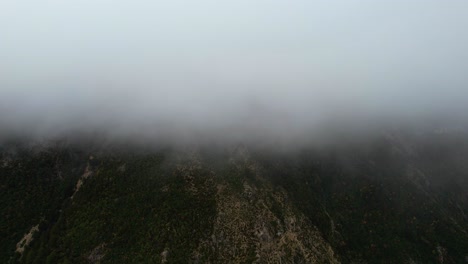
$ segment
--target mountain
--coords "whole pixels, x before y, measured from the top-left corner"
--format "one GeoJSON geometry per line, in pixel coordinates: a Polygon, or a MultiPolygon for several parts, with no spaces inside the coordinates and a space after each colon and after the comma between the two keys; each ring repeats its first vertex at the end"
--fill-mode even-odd
{"type": "Polygon", "coordinates": [[[44,141],[17,139],[2,142],[0,151],[0,262],[5,263],[468,263],[468,137],[465,131],[436,130],[422,133],[393,131],[357,140],[341,140],[291,149],[271,146],[236,144],[144,147],[140,145],[104,143],[98,140],[48,140],[44,141]]]}

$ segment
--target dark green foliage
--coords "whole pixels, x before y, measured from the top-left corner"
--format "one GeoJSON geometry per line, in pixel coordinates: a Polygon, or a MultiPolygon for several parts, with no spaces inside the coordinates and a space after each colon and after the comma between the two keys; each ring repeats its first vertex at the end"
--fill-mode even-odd
{"type": "MultiPolygon", "coordinates": [[[[286,189],[293,202],[323,233],[345,262],[353,260],[364,259],[372,263],[384,262],[393,263],[403,263],[410,258],[427,263],[438,263],[439,259],[438,245],[448,250],[444,258],[447,263],[458,263],[463,261],[468,252],[468,221],[464,215],[467,211],[466,200],[452,198],[467,192],[447,185],[436,185],[439,189],[433,189],[418,182],[440,177],[430,169],[435,165],[424,162],[424,156],[414,160],[398,152],[392,152],[393,145],[383,142],[378,142],[367,150],[363,147],[358,148],[361,152],[354,151],[350,153],[341,150],[338,156],[335,151],[317,153],[305,151],[294,157],[282,155],[272,155],[266,156],[262,153],[258,153],[258,159],[274,183],[286,189]],[[418,172],[425,175],[418,178],[418,172]]],[[[455,166],[450,169],[454,175],[466,177],[466,170],[455,166]]],[[[468,152],[464,154],[466,159],[468,152]]]]}
{"type": "Polygon", "coordinates": [[[215,213],[214,186],[208,171],[201,169],[187,172],[178,170],[170,165],[163,166],[163,155],[148,155],[135,157],[126,157],[125,162],[110,158],[103,158],[94,175],[89,178],[70,203],[55,226],[48,231],[49,238],[40,242],[32,242],[37,247],[30,249],[38,256],[41,249],[47,249],[47,260],[67,258],[74,263],[85,263],[92,258],[93,253],[105,255],[100,263],[136,263],[160,261],[162,251],[168,250],[167,261],[182,262],[190,258],[190,254],[195,250],[200,239],[209,236],[215,213]],[[195,193],[187,189],[191,183],[196,189],[195,193]],[[194,174],[191,182],[186,182],[190,173],[194,174]]]}
{"type": "MultiPolygon", "coordinates": [[[[176,157],[180,153],[167,149],[159,151],[98,151],[90,157],[92,151],[74,147],[57,147],[36,151],[22,147],[14,148],[13,154],[3,148],[2,159],[9,163],[0,167],[0,262],[45,263],[159,263],[165,257],[169,263],[186,263],[194,259],[202,241],[210,240],[217,211],[216,185],[221,184],[231,193],[243,193],[245,183],[260,189],[266,184],[271,184],[273,189],[285,191],[295,213],[302,214],[318,228],[343,263],[364,260],[370,263],[403,263],[411,259],[425,263],[438,263],[442,253],[445,263],[463,263],[468,247],[468,203],[466,194],[468,145],[461,139],[428,141],[412,139],[413,145],[411,151],[387,139],[378,139],[365,145],[350,145],[325,149],[310,149],[295,153],[280,154],[275,152],[251,151],[248,159],[226,151],[202,149],[198,160],[192,158],[180,159],[176,157]],[[22,256],[15,252],[16,243],[37,223],[40,228],[22,256]],[[76,183],[87,169],[93,172],[84,181],[79,191],[74,194],[76,183]]],[[[280,220],[269,223],[274,230],[279,223],[285,224],[285,206],[267,194],[269,210],[280,220]]],[[[217,248],[210,249],[199,259],[216,261],[217,248]]],[[[299,256],[289,249],[285,249],[290,260],[299,262],[299,256]]],[[[256,258],[254,247],[250,247],[247,259],[253,262],[256,258]]]]}
{"type": "Polygon", "coordinates": [[[65,198],[71,195],[75,183],[80,173],[80,163],[75,160],[68,151],[58,148],[48,152],[43,152],[35,153],[24,151],[10,157],[4,154],[3,158],[8,161],[8,165],[0,166],[0,211],[2,216],[0,219],[0,262],[6,263],[14,254],[16,243],[35,225],[42,223],[41,228],[43,228],[43,222],[52,221],[59,215],[59,211],[65,198]]]}

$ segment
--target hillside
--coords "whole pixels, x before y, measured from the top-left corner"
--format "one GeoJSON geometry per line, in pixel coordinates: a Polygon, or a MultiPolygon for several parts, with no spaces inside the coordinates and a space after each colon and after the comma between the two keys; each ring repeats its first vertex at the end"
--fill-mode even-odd
{"type": "Polygon", "coordinates": [[[242,145],[144,148],[92,143],[80,144],[63,141],[38,142],[14,141],[3,143],[1,148],[0,179],[0,262],[7,263],[466,263],[468,255],[468,141],[464,134],[433,133],[420,135],[394,132],[360,142],[343,142],[339,144],[304,147],[293,151],[242,145]]]}

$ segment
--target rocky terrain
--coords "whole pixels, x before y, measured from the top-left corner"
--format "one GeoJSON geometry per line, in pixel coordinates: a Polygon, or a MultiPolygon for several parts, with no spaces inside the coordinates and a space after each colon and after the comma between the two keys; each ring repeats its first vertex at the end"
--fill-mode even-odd
{"type": "Polygon", "coordinates": [[[3,143],[1,147],[0,186],[0,262],[5,263],[468,263],[468,140],[463,133],[408,134],[392,132],[364,141],[348,142],[335,145],[312,146],[292,151],[248,146],[242,144],[220,147],[192,146],[184,148],[129,148],[124,146],[58,141],[28,143],[17,140],[3,143]]]}

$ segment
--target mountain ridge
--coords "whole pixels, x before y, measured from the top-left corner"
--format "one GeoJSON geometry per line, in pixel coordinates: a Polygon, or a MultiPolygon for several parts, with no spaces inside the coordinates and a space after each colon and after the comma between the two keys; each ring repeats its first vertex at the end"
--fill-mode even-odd
{"type": "Polygon", "coordinates": [[[468,214],[466,166],[468,155],[468,141],[441,132],[435,138],[402,134],[379,136],[364,144],[360,142],[334,146],[306,147],[297,151],[271,151],[242,144],[218,148],[198,146],[149,149],[63,143],[36,144],[3,144],[0,169],[2,212],[6,217],[1,224],[1,258],[3,262],[40,263],[227,263],[396,263],[463,263],[468,255],[468,214]],[[29,231],[33,240],[18,244],[29,231]]]}

